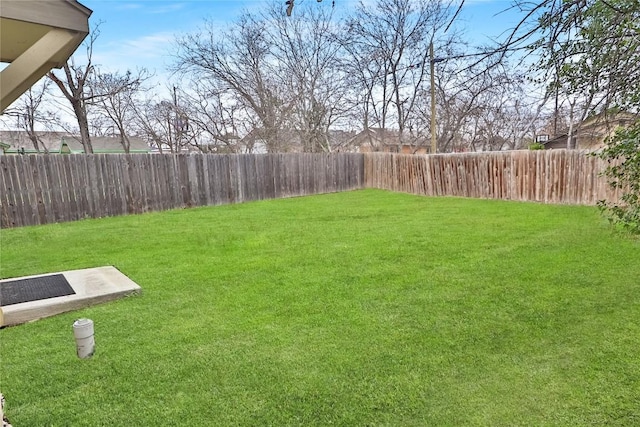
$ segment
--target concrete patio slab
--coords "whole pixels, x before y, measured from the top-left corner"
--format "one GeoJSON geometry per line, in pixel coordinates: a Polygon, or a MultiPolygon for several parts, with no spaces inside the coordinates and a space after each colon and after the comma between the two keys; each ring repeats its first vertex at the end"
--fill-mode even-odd
{"type": "Polygon", "coordinates": [[[141,292],[141,287],[127,277],[113,266],[106,266],[94,268],[68,271],[0,280],[0,284],[4,282],[41,277],[57,274],[62,274],[74,291],[74,294],[13,304],[0,307],[0,327],[20,324],[39,319],[109,301],[141,292]]]}

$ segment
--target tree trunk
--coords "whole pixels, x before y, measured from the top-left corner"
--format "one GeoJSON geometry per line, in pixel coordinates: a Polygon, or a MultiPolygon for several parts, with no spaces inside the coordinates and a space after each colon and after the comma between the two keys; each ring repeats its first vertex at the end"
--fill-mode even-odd
{"type": "Polygon", "coordinates": [[[76,114],[81,138],[81,142],[85,153],[88,154],[93,154],[94,152],[91,141],[89,131],[88,121],[86,111],[86,109],[80,107],[80,102],[74,102],[74,110],[76,114]]]}

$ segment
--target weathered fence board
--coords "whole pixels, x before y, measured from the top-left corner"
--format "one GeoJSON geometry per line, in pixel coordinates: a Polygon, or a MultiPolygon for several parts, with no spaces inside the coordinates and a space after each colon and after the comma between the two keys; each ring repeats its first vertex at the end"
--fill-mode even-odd
{"type": "Polygon", "coordinates": [[[256,200],[332,192],[364,188],[364,159],[362,154],[277,154],[243,155],[183,154],[175,155],[121,154],[0,156],[0,219],[2,228],[60,222],[95,217],[111,216],[196,206],[225,204],[256,200]]]}
{"type": "Polygon", "coordinates": [[[451,154],[429,156],[380,153],[354,154],[275,154],[241,155],[185,154],[174,155],[124,154],[0,156],[0,221],[2,228],[144,212],[205,205],[213,205],[341,191],[370,187],[430,196],[454,196],[572,204],[594,205],[598,200],[619,200],[620,190],[611,189],[600,173],[606,165],[602,160],[576,151],[554,150],[451,154]]]}
{"type": "Polygon", "coordinates": [[[573,150],[523,151],[452,154],[441,154],[433,156],[421,156],[381,153],[369,153],[365,155],[365,187],[370,187],[430,196],[452,196],[541,202],[545,203],[594,205],[600,200],[619,201],[620,191],[609,187],[605,178],[600,175],[606,166],[604,160],[573,150]]]}

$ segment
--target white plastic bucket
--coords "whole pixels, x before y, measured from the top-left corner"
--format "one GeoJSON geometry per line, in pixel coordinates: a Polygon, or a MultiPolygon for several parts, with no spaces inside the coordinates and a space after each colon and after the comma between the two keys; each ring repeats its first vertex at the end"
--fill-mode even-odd
{"type": "Polygon", "coordinates": [[[73,324],[73,329],[77,350],[77,356],[82,359],[90,357],[94,354],[95,347],[94,334],[94,324],[91,319],[77,319],[73,324]]]}

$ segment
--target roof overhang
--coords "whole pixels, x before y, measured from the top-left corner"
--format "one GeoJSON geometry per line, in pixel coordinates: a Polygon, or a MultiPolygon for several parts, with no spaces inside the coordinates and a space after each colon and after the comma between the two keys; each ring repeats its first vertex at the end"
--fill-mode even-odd
{"type": "Polygon", "coordinates": [[[23,93],[53,68],[61,68],[89,33],[89,17],[92,11],[74,0],[2,0],[0,11],[0,62],[10,63],[0,74],[0,112],[4,110],[23,93]]]}

